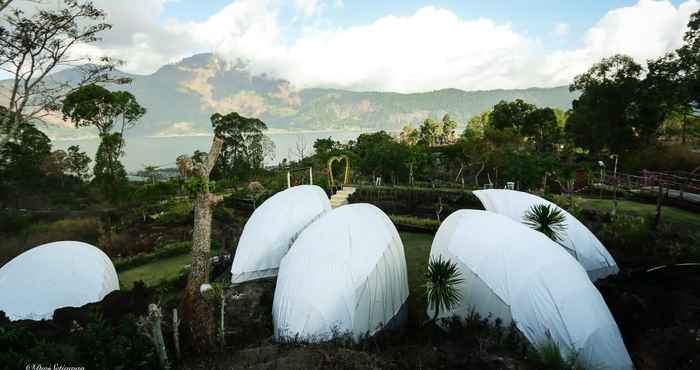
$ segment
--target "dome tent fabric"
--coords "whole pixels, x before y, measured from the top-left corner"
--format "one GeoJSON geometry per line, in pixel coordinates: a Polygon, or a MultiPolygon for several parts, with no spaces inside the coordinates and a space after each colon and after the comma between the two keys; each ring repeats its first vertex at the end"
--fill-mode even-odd
{"type": "Polygon", "coordinates": [[[245,225],[238,244],[231,270],[232,276],[232,283],[240,283],[251,280],[275,276],[279,267],[280,262],[296,238],[302,230],[323,214],[331,209],[329,198],[321,187],[310,185],[302,185],[293,187],[277,193],[268,199],[255,210],[245,225]]]}
{"type": "Polygon", "coordinates": [[[52,319],[54,310],[63,307],[78,307],[101,300],[109,293],[120,288],[117,274],[109,257],[96,247],[86,243],[75,241],[60,241],[37,246],[14,258],[0,269],[0,308],[12,321],[25,319],[34,320],[52,319]]]}
{"type": "Polygon", "coordinates": [[[558,243],[567,250],[584,268],[592,281],[617,273],[619,269],[615,261],[604,246],[589,229],[573,216],[555,204],[537,196],[523,192],[510,190],[491,189],[474,191],[475,196],[479,198],[486,210],[504,215],[522,224],[526,213],[533,205],[544,204],[549,205],[561,210],[565,217],[566,229],[562,234],[562,240],[558,243]]]}
{"type": "Polygon", "coordinates": [[[505,326],[514,322],[519,331],[538,349],[552,341],[557,345],[564,357],[574,357],[589,368],[603,368],[611,370],[634,369],[617,326],[601,295],[589,279],[584,270],[568,253],[544,235],[505,216],[489,212],[473,210],[460,210],[449,216],[439,228],[432,245],[430,259],[441,257],[457,264],[463,280],[458,288],[462,295],[458,305],[447,312],[441,312],[439,318],[457,317],[464,318],[476,311],[481,317],[500,318],[505,326]]]}
{"type": "Polygon", "coordinates": [[[405,256],[402,242],[396,229],[388,217],[377,207],[367,204],[353,204],[337,208],[316,221],[303,231],[281,263],[273,303],[273,319],[276,339],[284,340],[291,338],[311,342],[320,342],[347,335],[356,341],[367,335],[373,335],[385,326],[391,326],[401,321],[408,295],[408,287],[405,256]]]}

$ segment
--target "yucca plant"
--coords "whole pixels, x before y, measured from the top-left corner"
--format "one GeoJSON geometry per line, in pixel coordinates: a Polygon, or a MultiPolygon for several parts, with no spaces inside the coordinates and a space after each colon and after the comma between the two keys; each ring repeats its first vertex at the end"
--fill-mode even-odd
{"type": "Polygon", "coordinates": [[[524,219],[524,223],[533,229],[542,233],[555,242],[560,242],[563,240],[562,235],[566,230],[565,215],[561,210],[553,206],[546,204],[538,204],[532,206],[525,214],[524,219]]]}
{"type": "Polygon", "coordinates": [[[425,292],[428,302],[429,307],[434,310],[434,314],[431,320],[433,323],[436,321],[441,309],[449,310],[459,302],[461,295],[456,286],[463,281],[456,264],[448,260],[443,260],[441,256],[436,259],[429,260],[428,268],[426,274],[425,292]]]}

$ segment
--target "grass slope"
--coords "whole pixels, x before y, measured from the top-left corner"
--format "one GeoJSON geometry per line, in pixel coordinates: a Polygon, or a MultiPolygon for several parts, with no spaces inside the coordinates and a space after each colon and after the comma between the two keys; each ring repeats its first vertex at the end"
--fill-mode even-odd
{"type": "MultiPolygon", "coordinates": [[[[681,224],[693,227],[700,227],[700,214],[698,214],[667,206],[663,206],[661,211],[662,219],[666,222],[681,224]]],[[[618,211],[620,212],[645,216],[656,215],[656,205],[624,200],[618,200],[618,211]]],[[[610,211],[613,206],[613,201],[608,199],[603,199],[581,198],[582,207],[595,209],[603,211],[610,211]]]]}

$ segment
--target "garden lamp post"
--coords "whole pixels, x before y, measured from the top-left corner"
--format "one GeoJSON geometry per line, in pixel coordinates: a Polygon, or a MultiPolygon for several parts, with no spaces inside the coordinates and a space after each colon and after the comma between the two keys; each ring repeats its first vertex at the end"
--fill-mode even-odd
{"type": "Polygon", "coordinates": [[[614,217],[616,214],[618,204],[617,199],[617,195],[618,181],[616,176],[617,172],[617,167],[619,155],[617,154],[613,154],[609,157],[612,159],[613,157],[615,158],[613,174],[614,185],[613,200],[613,208],[611,214],[614,217]]]}
{"type": "Polygon", "coordinates": [[[601,159],[600,161],[599,159],[598,164],[600,168],[600,172],[599,193],[599,198],[602,199],[602,191],[604,184],[604,176],[605,164],[601,159]]]}

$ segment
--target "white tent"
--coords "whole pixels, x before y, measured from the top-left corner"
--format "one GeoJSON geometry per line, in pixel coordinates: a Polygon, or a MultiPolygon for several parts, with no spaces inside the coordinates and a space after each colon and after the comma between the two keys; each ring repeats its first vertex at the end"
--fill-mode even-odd
{"type": "Polygon", "coordinates": [[[277,193],[268,199],[255,210],[245,225],[237,247],[231,270],[232,276],[232,283],[239,283],[251,280],[275,276],[279,267],[280,262],[300,232],[312,222],[331,209],[330,202],[327,195],[321,187],[310,185],[302,185],[293,187],[277,193]]]}
{"type": "Polygon", "coordinates": [[[619,269],[616,263],[605,247],[590,230],[573,216],[553,203],[534,195],[528,193],[510,190],[491,189],[487,190],[479,190],[473,192],[480,200],[486,210],[504,215],[518,222],[523,222],[525,214],[533,205],[544,204],[553,206],[562,211],[565,216],[566,229],[562,234],[562,239],[559,243],[583,266],[592,281],[617,273],[619,269]]]}
{"type": "MultiPolygon", "coordinates": [[[[537,348],[553,341],[565,357],[575,356],[578,360],[592,368],[604,368],[610,370],[632,369],[633,365],[625,347],[618,328],[602,297],[579,264],[559,246],[542,234],[499,214],[475,210],[460,210],[449,216],[441,225],[433,242],[430,255],[431,260],[441,257],[457,264],[463,281],[458,288],[462,295],[458,305],[447,312],[441,312],[439,318],[456,317],[464,318],[474,311],[482,317],[500,318],[506,326],[513,322],[522,334],[537,348]]],[[[433,316],[430,309],[428,315],[433,316]]]]}
{"type": "Polygon", "coordinates": [[[100,301],[109,293],[119,289],[119,280],[111,260],[99,249],[86,243],[75,241],[60,241],[37,246],[14,258],[0,269],[0,309],[12,320],[28,319],[33,320],[51,319],[55,310],[62,307],[79,307],[89,303],[100,301]]]}
{"type": "Polygon", "coordinates": [[[303,231],[281,263],[273,303],[273,318],[276,339],[295,338],[310,342],[318,342],[331,339],[338,335],[348,335],[357,340],[366,335],[373,335],[383,327],[397,324],[405,313],[404,305],[408,296],[408,283],[403,245],[396,229],[388,217],[376,207],[368,204],[353,204],[337,208],[315,222],[303,231]]]}

